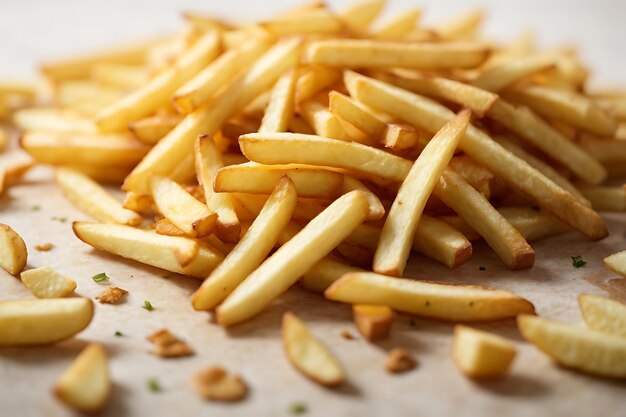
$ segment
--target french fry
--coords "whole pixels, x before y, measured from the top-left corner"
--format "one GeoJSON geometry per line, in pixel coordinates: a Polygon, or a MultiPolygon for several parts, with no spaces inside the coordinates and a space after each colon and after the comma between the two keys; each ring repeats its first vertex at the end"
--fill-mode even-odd
{"type": "Polygon", "coordinates": [[[353,125],[371,137],[376,138],[384,136],[387,129],[387,124],[381,120],[368,108],[354,99],[336,91],[332,91],[329,95],[329,110],[335,115],[353,125]]]}
{"type": "Polygon", "coordinates": [[[84,118],[70,111],[65,111],[52,108],[40,107],[42,108],[31,108],[21,109],[15,112],[13,116],[13,121],[17,127],[23,130],[36,130],[58,132],[96,133],[96,128],[94,122],[84,118]]]}
{"type": "Polygon", "coordinates": [[[8,225],[0,223],[0,267],[2,268],[12,275],[17,275],[23,270],[26,265],[28,256],[26,246],[21,236],[8,225]]]}
{"type": "Polygon", "coordinates": [[[177,115],[168,115],[166,116],[152,116],[130,123],[128,127],[135,137],[141,141],[150,145],[154,145],[180,123],[181,117],[177,115]]]}
{"type": "Polygon", "coordinates": [[[397,195],[385,221],[374,257],[373,270],[381,274],[396,276],[402,276],[413,241],[414,234],[427,201],[437,182],[445,169],[465,131],[470,122],[471,112],[467,110],[462,112],[454,119],[441,129],[429,143],[415,162],[399,190],[397,195]]]}
{"type": "Polygon", "coordinates": [[[408,43],[383,41],[341,39],[339,40],[326,40],[314,41],[309,44],[305,52],[305,61],[309,63],[348,68],[387,68],[392,67],[411,68],[429,70],[441,70],[451,68],[471,68],[479,65],[488,57],[489,49],[479,45],[466,43],[447,43],[443,44],[421,43],[408,43]]]}
{"type": "Polygon", "coordinates": [[[54,394],[62,401],[71,407],[79,411],[93,413],[104,408],[112,388],[109,374],[107,354],[101,344],[91,343],[78,355],[56,383],[54,389],[54,394]]]}
{"type": "Polygon", "coordinates": [[[477,77],[471,80],[471,84],[481,89],[497,93],[509,86],[532,75],[549,69],[555,67],[555,62],[554,58],[550,56],[540,55],[518,56],[510,52],[507,57],[496,60],[481,70],[477,77]]]}
{"type": "Polygon", "coordinates": [[[341,12],[338,16],[342,23],[352,31],[358,34],[366,33],[368,28],[371,24],[380,14],[383,10],[386,4],[386,0],[360,0],[341,12]]]}
{"type": "Polygon", "coordinates": [[[367,200],[361,192],[354,191],[339,198],[310,222],[295,236],[287,242],[241,283],[217,309],[217,317],[220,324],[228,326],[250,319],[261,311],[300,278],[300,276],[331,251],[364,220],[368,209],[367,200]]]}
{"type": "Polygon", "coordinates": [[[37,98],[39,87],[38,83],[36,81],[16,80],[0,80],[0,98],[13,97],[20,97],[29,101],[32,101],[37,98]]]}
{"type": "Polygon", "coordinates": [[[347,176],[343,176],[343,194],[356,190],[362,192],[368,200],[369,208],[368,213],[366,217],[366,221],[380,220],[385,214],[385,209],[380,200],[375,194],[360,181],[354,178],[347,176]]]}
{"type": "Polygon", "coordinates": [[[8,139],[8,135],[5,129],[1,128],[0,129],[0,153],[4,152],[7,149],[9,140],[8,139]]]}
{"type": "Polygon", "coordinates": [[[131,191],[142,194],[148,194],[148,184],[150,176],[167,174],[171,173],[178,164],[193,148],[194,142],[199,134],[207,134],[214,133],[224,121],[228,119],[236,109],[241,109],[253,99],[273,84],[284,71],[294,66],[298,58],[300,41],[296,39],[289,39],[278,43],[255,62],[254,68],[249,70],[226,88],[212,101],[211,106],[206,108],[202,107],[191,113],[173,130],[151,150],[125,181],[123,187],[125,191],[131,191]]]}
{"type": "Polygon", "coordinates": [[[355,324],[362,336],[369,341],[384,339],[388,337],[392,325],[395,318],[395,313],[389,307],[381,305],[376,305],[358,304],[352,306],[353,316],[355,324]]]}
{"type": "Polygon", "coordinates": [[[410,161],[390,154],[375,148],[353,142],[349,142],[310,135],[287,133],[262,134],[258,133],[245,135],[239,138],[239,142],[242,153],[252,161],[264,164],[285,164],[292,163],[342,168],[398,181],[404,180],[412,165],[410,161]],[[351,155],[351,159],[346,159],[343,155],[351,155]]]}
{"type": "Polygon", "coordinates": [[[473,322],[499,320],[525,313],[533,314],[534,308],[530,302],[510,292],[486,287],[459,284],[437,283],[390,277],[368,272],[346,274],[327,289],[324,294],[330,300],[353,304],[363,304],[386,305],[394,310],[425,317],[449,321],[458,321],[473,322]]]}
{"type": "Polygon", "coordinates": [[[20,278],[22,282],[37,298],[62,298],[72,293],[76,288],[76,282],[60,274],[51,268],[45,267],[33,269],[25,271],[20,274],[20,278]]]}
{"type": "Polygon", "coordinates": [[[142,221],[141,216],[130,210],[123,208],[122,204],[115,199],[103,188],[97,183],[87,176],[79,172],[68,168],[60,167],[55,170],[55,176],[56,182],[70,201],[79,208],[97,220],[106,223],[111,222],[134,226],[138,225],[142,221]]]}
{"type": "Polygon", "coordinates": [[[100,63],[93,66],[91,73],[91,78],[102,85],[121,89],[130,90],[139,88],[146,84],[150,79],[152,75],[150,69],[144,66],[134,65],[128,65],[112,63],[100,63]]]}
{"type": "Polygon", "coordinates": [[[452,158],[448,166],[456,172],[475,189],[488,199],[491,197],[491,190],[495,177],[490,171],[478,164],[466,155],[460,155],[452,158]]]}
{"type": "Polygon", "coordinates": [[[55,94],[56,100],[59,106],[64,109],[73,111],[86,117],[93,118],[106,107],[119,100],[123,97],[125,91],[109,87],[105,87],[90,81],[69,81],[61,83],[56,89],[55,94]]]}
{"type": "Polygon", "coordinates": [[[454,268],[463,264],[472,257],[472,244],[458,230],[442,221],[426,215],[422,215],[417,226],[413,239],[412,245],[414,250],[451,268],[454,268]]]}
{"type": "Polygon", "coordinates": [[[324,198],[333,197],[341,191],[343,183],[343,176],[335,172],[329,171],[316,167],[292,165],[281,166],[273,165],[262,165],[250,162],[243,164],[221,168],[216,174],[213,186],[216,193],[230,192],[259,194],[270,194],[282,176],[286,174],[293,182],[300,197],[324,198]]]}
{"type": "Polygon", "coordinates": [[[344,372],[339,364],[326,347],[313,336],[303,322],[291,312],[286,312],[283,317],[281,329],[284,350],[288,358],[292,365],[306,376],[319,384],[326,386],[335,386],[341,384],[345,378],[344,372]]]}
{"type": "Polygon", "coordinates": [[[601,211],[626,211],[626,185],[618,186],[599,186],[579,185],[578,188],[584,197],[589,201],[594,210],[601,211]]]}
{"type": "Polygon", "coordinates": [[[626,337],[626,305],[618,301],[603,296],[592,294],[581,294],[578,298],[579,306],[586,325],[593,330],[613,334],[619,336],[626,337]]]}
{"type": "Polygon", "coordinates": [[[342,24],[340,20],[324,7],[309,10],[304,13],[296,13],[285,16],[275,18],[261,23],[261,26],[272,33],[283,36],[288,35],[325,35],[338,33],[342,28],[342,24]]]}
{"type": "Polygon", "coordinates": [[[334,282],[347,273],[352,272],[365,272],[364,270],[347,264],[337,259],[331,255],[324,258],[318,262],[300,278],[299,285],[308,290],[313,292],[322,293],[334,282]]]}
{"type": "Polygon", "coordinates": [[[77,297],[73,298],[41,299],[12,301],[0,301],[0,346],[30,346],[51,344],[69,338],[86,328],[92,320],[93,314],[93,302],[88,298],[77,297]]]}
{"type": "Polygon", "coordinates": [[[260,265],[276,243],[279,235],[290,220],[296,204],[297,196],[294,184],[288,177],[283,177],[257,217],[243,237],[217,268],[211,273],[192,297],[192,304],[195,310],[211,310],[227,298],[238,285],[260,265]]]}
{"type": "Polygon", "coordinates": [[[475,37],[484,19],[484,12],[480,9],[476,9],[470,10],[452,18],[445,22],[440,24],[435,30],[439,37],[446,40],[467,40],[475,37]]]}
{"type": "Polygon", "coordinates": [[[460,325],[456,325],[454,330],[453,359],[459,370],[469,377],[476,378],[494,378],[504,376],[508,371],[516,355],[516,349],[513,343],[502,337],[486,332],[460,325]]]}
{"type": "Polygon", "coordinates": [[[312,97],[326,88],[330,87],[341,79],[341,73],[338,69],[316,65],[310,65],[298,78],[295,91],[295,102],[299,103],[312,97]]]}
{"type": "Polygon", "coordinates": [[[417,8],[413,8],[404,11],[396,15],[384,22],[372,31],[372,37],[383,40],[400,40],[413,31],[417,25],[422,13],[421,9],[417,8]]]}
{"type": "Polygon", "coordinates": [[[37,131],[23,132],[20,142],[21,147],[39,162],[57,165],[76,164],[86,165],[90,164],[102,167],[110,166],[131,167],[138,163],[146,154],[149,148],[144,144],[127,135],[117,134],[106,135],[81,133],[60,133],[37,131]]]}
{"type": "Polygon", "coordinates": [[[101,132],[112,132],[122,130],[130,123],[150,115],[158,108],[168,103],[172,95],[178,88],[208,65],[219,53],[219,34],[212,32],[205,35],[200,39],[187,51],[180,56],[174,66],[157,75],[141,88],[134,91],[109,107],[105,108],[97,117],[96,123],[101,132]]]}
{"type": "Polygon", "coordinates": [[[626,378],[626,338],[592,330],[586,330],[540,317],[523,314],[517,317],[518,327],[523,337],[545,353],[561,365],[583,372],[601,376],[617,378],[626,378]]]}
{"type": "Polygon", "coordinates": [[[296,82],[296,70],[291,70],[280,78],[276,83],[272,91],[270,101],[267,107],[258,131],[262,133],[273,132],[286,132],[291,118],[292,118],[294,110],[294,94],[296,82]]]}
{"type": "Polygon", "coordinates": [[[622,163],[626,160],[626,141],[618,139],[605,139],[599,140],[581,136],[579,144],[587,153],[597,160],[603,163],[616,161],[622,163]]]}
{"type": "Polygon", "coordinates": [[[342,140],[346,141],[350,139],[346,130],[341,122],[333,113],[329,111],[327,107],[314,100],[308,100],[300,103],[300,111],[301,115],[313,129],[317,135],[322,137],[342,140]]]}
{"type": "Polygon", "coordinates": [[[211,234],[215,227],[217,219],[217,213],[210,211],[205,204],[203,204],[183,189],[180,185],[169,179],[162,177],[153,177],[150,183],[151,193],[159,212],[185,233],[192,237],[205,237],[211,234]]]}
{"type": "MultiPolygon", "coordinates": [[[[598,240],[607,236],[608,232],[602,218],[595,212],[577,201],[574,197],[545,177],[526,163],[504,149],[483,132],[470,125],[459,147],[477,162],[489,169],[493,173],[530,197],[561,220],[593,240],[598,240]]],[[[352,96],[367,105],[379,108],[418,127],[435,132],[455,116],[451,111],[432,101],[381,82],[349,72],[346,72],[346,84],[352,96]]]]}
{"type": "Polygon", "coordinates": [[[604,263],[607,268],[616,273],[626,277],[626,251],[622,251],[611,255],[604,258],[604,263]]]}
{"type": "Polygon", "coordinates": [[[214,192],[213,185],[217,172],[223,165],[220,154],[210,136],[199,136],[196,145],[196,170],[198,181],[202,187],[207,206],[210,210],[214,211],[217,215],[216,235],[226,242],[238,242],[241,230],[241,226],[234,208],[234,204],[233,197],[226,193],[218,193],[214,192]]]}
{"type": "Polygon", "coordinates": [[[523,237],[487,200],[456,173],[450,170],[446,170],[433,192],[447,205],[457,212],[472,228],[478,232],[498,255],[509,269],[525,269],[531,267],[534,262],[535,255],[533,250],[523,237]]]}

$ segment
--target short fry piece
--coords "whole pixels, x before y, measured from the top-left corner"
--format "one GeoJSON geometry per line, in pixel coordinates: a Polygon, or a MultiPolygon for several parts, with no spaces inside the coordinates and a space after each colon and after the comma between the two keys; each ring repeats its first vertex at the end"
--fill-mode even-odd
{"type": "Polygon", "coordinates": [[[211,310],[225,299],[241,282],[260,265],[275,245],[281,232],[290,220],[296,204],[297,196],[295,188],[292,181],[286,177],[283,177],[257,217],[241,240],[226,257],[222,263],[211,273],[192,297],[192,303],[195,310],[211,310]]]}
{"type": "Polygon", "coordinates": [[[283,317],[282,326],[282,334],[283,344],[287,357],[294,367],[295,367],[307,377],[320,384],[326,386],[336,386],[343,382],[345,378],[342,368],[326,347],[319,342],[310,332],[302,321],[291,312],[286,312],[283,317]]]}
{"type": "Polygon", "coordinates": [[[626,251],[622,251],[611,255],[605,258],[604,259],[604,263],[606,267],[614,272],[626,277],[626,251]]]}
{"type": "Polygon", "coordinates": [[[195,375],[192,381],[194,387],[199,395],[204,399],[214,401],[235,402],[243,399],[247,394],[248,389],[243,379],[238,375],[229,373],[220,367],[211,367],[195,375]]]}
{"type": "Polygon", "coordinates": [[[62,275],[48,267],[42,267],[40,268],[32,269],[22,272],[20,275],[21,280],[28,289],[38,298],[62,298],[72,293],[76,287],[76,282],[62,275]]]}
{"type": "Polygon", "coordinates": [[[389,307],[381,305],[375,305],[357,304],[352,307],[355,325],[363,337],[369,341],[384,339],[388,337],[392,325],[395,318],[395,313],[389,307]]]}
{"type": "Polygon", "coordinates": [[[425,282],[408,279],[390,277],[368,272],[348,273],[334,283],[326,290],[325,295],[330,300],[353,304],[368,304],[385,305],[397,311],[448,321],[462,321],[469,322],[488,321],[514,317],[518,314],[534,312],[534,307],[529,301],[510,292],[481,286],[425,282]]]}
{"type": "Polygon", "coordinates": [[[121,300],[128,292],[128,291],[118,287],[109,287],[95,297],[101,304],[118,304],[121,300]]]}
{"type": "Polygon", "coordinates": [[[516,355],[515,345],[506,339],[500,336],[461,325],[456,325],[454,330],[453,359],[459,370],[469,377],[476,378],[492,378],[504,376],[508,371],[512,362],[516,355]]]}
{"type": "Polygon", "coordinates": [[[105,406],[111,390],[111,384],[108,366],[108,359],[105,351],[101,344],[93,343],[85,348],[76,358],[57,382],[54,388],[54,393],[58,398],[71,407],[79,411],[92,413],[101,410],[105,406]]]}
{"type": "Polygon", "coordinates": [[[70,201],[93,218],[102,222],[111,222],[136,226],[142,221],[141,216],[130,210],[123,208],[122,204],[116,200],[103,188],[97,183],[87,176],[75,170],[68,168],[60,167],[56,169],[56,181],[70,201]]]}
{"type": "Polygon", "coordinates": [[[57,342],[68,338],[81,331],[89,325],[93,316],[93,302],[87,298],[58,298],[54,299],[43,299],[12,301],[0,301],[0,346],[22,346],[43,345],[57,342]]]}
{"type": "Polygon", "coordinates": [[[452,269],[468,261],[472,255],[472,245],[469,241],[460,231],[440,220],[426,215],[422,215],[416,229],[413,239],[413,249],[424,255],[441,263],[452,269]]]}
{"type": "Polygon", "coordinates": [[[404,348],[395,348],[390,350],[385,364],[385,368],[390,372],[395,373],[403,373],[409,371],[413,369],[417,366],[417,362],[411,352],[404,348]]]}
{"type": "Polygon", "coordinates": [[[589,294],[581,294],[578,298],[579,305],[584,319],[588,327],[597,331],[614,334],[619,336],[626,337],[626,305],[620,302],[604,296],[589,294]]]}
{"type": "Polygon", "coordinates": [[[0,267],[1,267],[12,275],[17,275],[23,270],[26,265],[28,256],[26,246],[22,238],[10,226],[0,223],[0,267]]]}
{"type": "Polygon", "coordinates": [[[583,372],[601,376],[626,379],[626,338],[592,330],[581,329],[570,325],[546,319],[541,317],[522,314],[517,319],[519,329],[523,337],[560,364],[583,372]]]}

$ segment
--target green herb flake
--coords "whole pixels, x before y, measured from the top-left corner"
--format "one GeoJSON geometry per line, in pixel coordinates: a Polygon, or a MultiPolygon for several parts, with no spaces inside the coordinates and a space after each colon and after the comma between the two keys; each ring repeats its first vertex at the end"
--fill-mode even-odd
{"type": "Polygon", "coordinates": [[[161,388],[159,383],[157,379],[155,378],[150,378],[147,383],[148,388],[151,392],[155,393],[161,391],[161,388]]]}
{"type": "Polygon", "coordinates": [[[99,283],[105,283],[109,282],[110,278],[104,272],[94,275],[92,278],[94,282],[99,283]]]}
{"type": "Polygon", "coordinates": [[[114,334],[117,337],[121,337],[123,336],[122,332],[121,332],[118,330],[116,330],[114,334]]]}
{"type": "Polygon", "coordinates": [[[288,409],[289,414],[294,415],[300,415],[306,413],[308,409],[305,403],[297,402],[292,404],[291,404],[288,409]]]}
{"type": "Polygon", "coordinates": [[[573,256],[571,257],[572,261],[572,265],[576,268],[579,268],[585,265],[587,262],[583,260],[582,256],[580,255],[576,255],[578,256],[573,256]]]}
{"type": "Polygon", "coordinates": [[[150,301],[146,300],[145,299],[143,307],[142,308],[146,309],[148,311],[153,311],[154,309],[150,301]]]}
{"type": "Polygon", "coordinates": [[[34,205],[31,207],[31,211],[35,212],[40,211],[41,207],[40,205],[34,205]]]}

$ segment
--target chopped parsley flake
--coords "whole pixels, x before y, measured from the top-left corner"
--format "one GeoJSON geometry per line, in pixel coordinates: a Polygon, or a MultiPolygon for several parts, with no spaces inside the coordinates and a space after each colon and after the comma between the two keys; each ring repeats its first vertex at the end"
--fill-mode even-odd
{"type": "Polygon", "coordinates": [[[110,277],[109,279],[105,272],[94,275],[92,278],[94,282],[99,283],[104,283],[109,282],[110,277]]]}
{"type": "Polygon", "coordinates": [[[585,265],[587,262],[583,260],[583,259],[581,255],[576,255],[578,256],[573,256],[571,257],[572,261],[572,265],[577,268],[579,268],[585,265]]]}
{"type": "Polygon", "coordinates": [[[296,403],[291,404],[288,409],[288,412],[293,415],[298,415],[306,413],[308,409],[307,408],[306,404],[300,402],[296,402],[296,403]]]}
{"type": "Polygon", "coordinates": [[[121,337],[123,336],[122,332],[121,332],[118,330],[116,330],[114,334],[117,337],[121,337]]]}
{"type": "Polygon", "coordinates": [[[151,303],[150,301],[146,300],[145,299],[144,304],[142,307],[143,308],[149,311],[155,310],[151,303]]]}
{"type": "Polygon", "coordinates": [[[155,378],[150,378],[147,383],[148,387],[148,389],[152,392],[157,392],[161,391],[161,388],[159,383],[157,379],[155,378]]]}
{"type": "Polygon", "coordinates": [[[31,211],[35,212],[40,211],[41,207],[42,206],[37,205],[33,205],[31,208],[31,211]]]}

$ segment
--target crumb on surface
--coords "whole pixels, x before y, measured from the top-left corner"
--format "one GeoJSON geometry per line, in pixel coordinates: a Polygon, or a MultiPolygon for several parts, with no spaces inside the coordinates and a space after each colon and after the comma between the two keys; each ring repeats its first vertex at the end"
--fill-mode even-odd
{"type": "Polygon", "coordinates": [[[213,366],[202,371],[194,376],[192,383],[198,394],[203,398],[208,400],[217,401],[232,402],[242,400],[247,394],[248,388],[242,378],[238,375],[230,373],[218,366],[213,366]]]}
{"type": "Polygon", "coordinates": [[[342,330],[340,333],[341,337],[342,337],[345,339],[350,340],[354,339],[354,336],[347,330],[342,330]]]}
{"type": "Polygon", "coordinates": [[[129,292],[119,287],[109,287],[98,295],[97,294],[96,298],[99,302],[103,304],[116,304],[129,292]]]}
{"type": "Polygon", "coordinates": [[[155,349],[150,352],[151,354],[166,358],[190,356],[194,354],[193,349],[185,342],[179,339],[167,329],[161,329],[146,338],[155,345],[155,349]]]}
{"type": "Polygon", "coordinates": [[[46,252],[52,249],[54,246],[53,244],[48,242],[49,243],[39,244],[34,246],[35,250],[39,251],[40,252],[46,252]]]}
{"type": "Polygon", "coordinates": [[[415,359],[411,353],[407,349],[401,348],[394,348],[389,352],[386,363],[386,368],[389,372],[396,373],[400,373],[408,371],[413,369],[416,367],[417,363],[415,359]]]}

